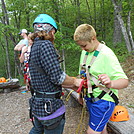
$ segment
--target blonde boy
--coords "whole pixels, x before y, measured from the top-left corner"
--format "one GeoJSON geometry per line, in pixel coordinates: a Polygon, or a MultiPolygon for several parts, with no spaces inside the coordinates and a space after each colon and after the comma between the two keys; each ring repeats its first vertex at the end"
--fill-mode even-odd
{"type": "Polygon", "coordinates": [[[83,60],[87,59],[85,60],[85,66],[89,68],[87,73],[86,71],[86,75],[87,77],[89,72],[93,77],[94,77],[114,95],[112,95],[108,93],[103,94],[104,92],[99,88],[101,87],[94,87],[92,86],[96,84],[90,78],[89,82],[91,83],[93,90],[92,88],[92,93],[88,93],[85,97],[85,101],[88,109],[90,118],[89,121],[87,132],[87,134],[107,134],[106,126],[109,119],[111,115],[118,100],[118,90],[124,88],[128,86],[128,79],[121,67],[121,66],[116,56],[112,50],[104,44],[100,43],[97,39],[95,29],[90,25],[86,24],[82,24],[76,28],[74,35],[74,39],[77,44],[81,47],[82,51],[80,61],[80,65],[83,66],[83,60]],[[91,60],[94,55],[95,57],[95,53],[97,53],[96,59],[95,60],[92,65],[93,66],[89,66],[91,60]],[[87,55],[86,57],[85,59],[85,55],[87,55]]]}

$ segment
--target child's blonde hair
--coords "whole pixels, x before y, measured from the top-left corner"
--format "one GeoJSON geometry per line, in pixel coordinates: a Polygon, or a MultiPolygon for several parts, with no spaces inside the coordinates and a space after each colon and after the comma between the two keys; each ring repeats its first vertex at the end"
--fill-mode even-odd
{"type": "Polygon", "coordinates": [[[91,25],[87,24],[82,24],[78,26],[75,31],[74,36],[74,41],[81,41],[79,40],[83,41],[87,41],[91,42],[92,37],[96,37],[96,33],[95,30],[91,25]]]}

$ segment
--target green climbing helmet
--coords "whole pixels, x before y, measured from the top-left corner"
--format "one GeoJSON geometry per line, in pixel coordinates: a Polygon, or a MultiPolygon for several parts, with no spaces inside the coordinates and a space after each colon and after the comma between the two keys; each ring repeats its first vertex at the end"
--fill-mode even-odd
{"type": "Polygon", "coordinates": [[[44,23],[52,25],[55,29],[57,32],[57,25],[54,19],[50,16],[46,14],[39,14],[35,19],[33,23],[33,27],[35,23],[36,24],[46,24],[44,23]]]}

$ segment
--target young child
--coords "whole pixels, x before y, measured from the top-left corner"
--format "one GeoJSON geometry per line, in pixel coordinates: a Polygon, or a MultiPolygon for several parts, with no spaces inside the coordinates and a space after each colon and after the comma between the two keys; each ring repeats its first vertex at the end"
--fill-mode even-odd
{"type": "Polygon", "coordinates": [[[31,48],[31,47],[33,43],[33,38],[32,40],[33,33],[30,33],[28,36],[28,46],[23,46],[22,51],[21,49],[21,54],[19,58],[20,62],[23,63],[24,63],[24,70],[23,68],[24,76],[24,81],[26,85],[26,91],[21,92],[23,93],[26,93],[27,91],[31,91],[31,95],[33,95],[33,91],[30,85],[32,85],[30,83],[30,79],[29,64],[28,64],[31,48]]]}
{"type": "Polygon", "coordinates": [[[96,36],[96,32],[92,26],[87,24],[82,24],[76,28],[74,35],[74,39],[77,44],[81,47],[82,51],[80,62],[80,71],[84,71],[86,75],[87,81],[87,92],[85,96],[85,100],[89,113],[89,118],[90,116],[87,132],[87,134],[107,134],[106,126],[109,119],[113,111],[115,106],[118,102],[118,90],[124,88],[128,87],[128,79],[121,67],[121,66],[116,56],[112,50],[103,43],[102,43],[98,41],[96,36]]]}

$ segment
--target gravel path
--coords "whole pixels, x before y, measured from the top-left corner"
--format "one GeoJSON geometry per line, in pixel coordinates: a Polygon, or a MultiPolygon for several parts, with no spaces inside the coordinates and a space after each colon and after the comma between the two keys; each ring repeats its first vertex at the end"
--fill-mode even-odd
{"type": "MultiPolygon", "coordinates": [[[[32,124],[29,120],[28,103],[28,98],[30,98],[30,92],[29,92],[25,94],[21,94],[22,90],[18,90],[13,92],[7,93],[0,93],[0,134],[28,134],[31,128],[32,128],[32,124]]],[[[66,113],[66,122],[64,132],[64,134],[75,134],[76,129],[78,125],[81,113],[81,107],[74,108],[70,107],[69,107],[67,102],[65,102],[67,112],[66,113]]],[[[134,93],[134,84],[132,83],[130,83],[129,87],[120,91],[120,105],[126,106],[128,109],[130,111],[134,113],[134,101],[133,97],[134,93]]],[[[85,122],[83,125],[84,127],[83,134],[85,134],[85,133],[87,121],[86,119],[85,122]]],[[[109,134],[114,134],[110,131],[109,129],[109,134]]],[[[64,97],[63,100],[65,99],[64,97]]]]}
{"type": "MultiPolygon", "coordinates": [[[[31,128],[32,128],[32,124],[29,120],[28,103],[28,98],[30,98],[30,92],[29,92],[25,94],[21,94],[22,90],[18,91],[16,91],[8,93],[0,93],[0,134],[28,134],[31,128]]],[[[78,118],[81,112],[81,108],[80,107],[76,108],[71,108],[67,106],[66,105],[67,110],[66,119],[66,123],[65,127],[64,134],[74,134],[78,123],[78,118]]]]}

